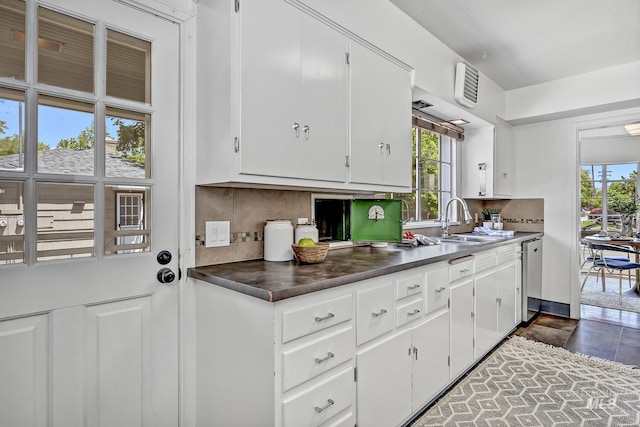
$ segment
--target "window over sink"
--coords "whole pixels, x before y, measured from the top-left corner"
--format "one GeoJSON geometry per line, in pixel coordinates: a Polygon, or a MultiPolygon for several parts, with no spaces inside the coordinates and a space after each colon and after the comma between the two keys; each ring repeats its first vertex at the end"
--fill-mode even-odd
{"type": "Polygon", "coordinates": [[[414,121],[412,136],[412,193],[389,193],[386,197],[403,200],[403,221],[412,225],[425,225],[434,224],[440,218],[447,203],[455,193],[455,165],[457,140],[449,135],[437,132],[437,126],[430,129],[419,125],[423,121],[414,121]]]}

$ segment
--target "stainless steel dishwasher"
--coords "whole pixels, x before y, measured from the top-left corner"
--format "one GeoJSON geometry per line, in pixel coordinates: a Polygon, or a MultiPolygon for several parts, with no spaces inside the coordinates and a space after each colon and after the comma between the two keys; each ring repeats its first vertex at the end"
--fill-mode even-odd
{"type": "Polygon", "coordinates": [[[542,283],[542,239],[533,239],[522,243],[522,321],[528,322],[540,311],[542,283]]]}

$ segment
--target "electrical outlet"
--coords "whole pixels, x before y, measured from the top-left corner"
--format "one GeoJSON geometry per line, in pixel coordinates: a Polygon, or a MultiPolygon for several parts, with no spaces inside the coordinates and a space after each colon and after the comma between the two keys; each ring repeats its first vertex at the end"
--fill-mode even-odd
{"type": "Polygon", "coordinates": [[[205,247],[215,247],[230,246],[230,221],[208,221],[204,224],[206,225],[205,247]]]}

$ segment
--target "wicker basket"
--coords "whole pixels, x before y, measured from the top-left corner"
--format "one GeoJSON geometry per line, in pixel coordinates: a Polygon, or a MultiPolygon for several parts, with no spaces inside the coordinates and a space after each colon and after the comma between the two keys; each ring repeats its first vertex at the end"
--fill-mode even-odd
{"type": "Polygon", "coordinates": [[[320,242],[312,246],[300,246],[293,244],[292,249],[294,253],[295,259],[300,263],[304,263],[308,264],[319,263],[324,260],[326,256],[329,249],[329,243],[320,242]]]}

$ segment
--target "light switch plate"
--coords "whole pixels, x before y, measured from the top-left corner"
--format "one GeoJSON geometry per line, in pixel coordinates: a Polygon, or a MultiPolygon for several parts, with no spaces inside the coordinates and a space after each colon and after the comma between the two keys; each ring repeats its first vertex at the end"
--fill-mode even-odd
{"type": "Polygon", "coordinates": [[[205,247],[215,247],[230,246],[230,221],[205,221],[206,228],[205,247]]]}

